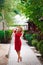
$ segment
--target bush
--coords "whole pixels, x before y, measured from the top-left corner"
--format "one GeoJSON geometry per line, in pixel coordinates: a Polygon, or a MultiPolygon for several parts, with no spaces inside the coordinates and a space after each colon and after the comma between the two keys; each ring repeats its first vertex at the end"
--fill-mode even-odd
{"type": "Polygon", "coordinates": [[[41,40],[38,45],[37,44],[38,49],[42,55],[43,57],[43,40],[41,40]]]}
{"type": "Polygon", "coordinates": [[[32,37],[33,35],[33,39],[38,39],[38,34],[33,34],[32,37]]]}
{"type": "Polygon", "coordinates": [[[37,33],[33,34],[33,39],[37,39],[39,41],[43,40],[43,32],[39,33],[40,34],[37,33]]]}
{"type": "Polygon", "coordinates": [[[43,40],[43,32],[41,32],[40,35],[40,40],[43,40]]]}
{"type": "Polygon", "coordinates": [[[5,33],[6,42],[10,42],[12,33],[12,30],[6,30],[5,33]]]}
{"type": "Polygon", "coordinates": [[[5,43],[6,43],[10,42],[12,33],[12,30],[10,30],[2,31],[4,30],[0,31],[0,42],[5,43]]]}
{"type": "Polygon", "coordinates": [[[0,30],[0,42],[3,41],[4,37],[4,31],[2,30],[0,30]]]}
{"type": "Polygon", "coordinates": [[[29,45],[32,45],[31,40],[32,42],[32,34],[25,34],[25,37],[28,42],[29,45]]]}
{"type": "Polygon", "coordinates": [[[26,30],[24,30],[23,38],[26,39],[25,36],[27,32],[28,34],[28,31],[26,30]]]}
{"type": "Polygon", "coordinates": [[[39,43],[37,39],[33,39],[35,40],[32,40],[32,45],[36,47],[37,50],[37,44],[39,43]]]}

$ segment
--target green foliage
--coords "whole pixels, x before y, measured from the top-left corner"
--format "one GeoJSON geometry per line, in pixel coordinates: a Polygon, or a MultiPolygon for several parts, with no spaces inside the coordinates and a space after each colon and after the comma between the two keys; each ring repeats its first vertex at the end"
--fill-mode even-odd
{"type": "Polygon", "coordinates": [[[24,9],[22,4],[20,0],[0,0],[0,10],[2,13],[3,16],[4,14],[4,20],[5,18],[8,26],[12,24],[14,24],[12,18],[15,14],[14,13],[18,14],[16,13],[20,14],[18,13],[22,12],[23,8],[24,9]],[[2,4],[3,6],[4,7],[1,6],[2,4]],[[4,13],[2,11],[3,9],[4,13]],[[12,15],[13,12],[14,15],[12,15]],[[16,11],[16,12],[15,13],[15,11],[16,11]]]}
{"type": "Polygon", "coordinates": [[[41,22],[40,23],[39,18],[43,16],[43,0],[28,0],[25,2],[21,4],[25,4],[26,5],[22,7],[25,7],[25,12],[24,12],[26,16],[30,18],[30,20],[34,20],[33,21],[38,27],[38,29],[39,27],[42,32],[43,30],[43,22],[41,22]]]}
{"type": "Polygon", "coordinates": [[[41,40],[38,45],[37,44],[38,49],[42,55],[43,57],[43,40],[41,40]]]}
{"type": "Polygon", "coordinates": [[[6,21],[8,27],[9,26],[12,24],[13,26],[14,22],[12,18],[12,16],[13,16],[11,12],[10,13],[8,12],[5,13],[5,17],[6,21]]]}
{"type": "Polygon", "coordinates": [[[15,16],[11,14],[13,13],[14,14],[13,10],[14,12],[14,6],[15,8],[14,4],[16,4],[15,1],[16,0],[0,0],[0,12],[1,10],[3,17],[4,15],[4,19],[6,19],[6,22],[8,26],[12,24],[13,24],[13,22],[12,17],[15,16]],[[2,6],[3,4],[3,8],[2,6]],[[3,12],[4,10],[4,14],[3,12]],[[2,10],[3,10],[3,11],[2,12],[2,10]]]}
{"type": "Polygon", "coordinates": [[[0,30],[0,42],[5,43],[6,43],[10,42],[12,33],[12,30],[5,30],[7,31],[0,30]]]}
{"type": "Polygon", "coordinates": [[[33,20],[34,23],[38,26],[38,28],[40,28],[41,31],[43,31],[43,22],[41,22],[39,21],[39,18],[43,16],[43,0],[0,0],[0,10],[2,10],[3,9],[5,13],[4,13],[4,15],[7,19],[6,19],[8,23],[8,20],[11,21],[11,18],[12,16],[9,18],[9,14],[11,15],[11,12],[13,12],[17,14],[19,12],[20,14],[25,14],[26,15],[26,17],[29,17],[30,18],[30,20],[33,20]],[[6,13],[8,14],[8,18],[7,18],[6,13]],[[17,11],[15,12],[15,11],[17,11]],[[7,11],[7,12],[6,12],[7,11]],[[9,12],[9,13],[8,13],[9,12]]]}
{"type": "Polygon", "coordinates": [[[36,47],[37,50],[37,44],[39,43],[37,39],[33,39],[32,41],[32,45],[36,47]]]}
{"type": "Polygon", "coordinates": [[[32,39],[32,34],[28,33],[25,34],[25,39],[27,40],[29,45],[32,45],[32,41],[33,37],[32,39]]]}
{"type": "Polygon", "coordinates": [[[0,0],[0,8],[1,10],[4,6],[4,4],[5,0],[0,0]]]}
{"type": "Polygon", "coordinates": [[[35,35],[35,33],[32,35],[33,39],[38,39],[38,34],[36,33],[35,35]]]}
{"type": "Polygon", "coordinates": [[[25,34],[29,32],[26,30],[24,30],[23,38],[25,39],[25,34]]]}
{"type": "Polygon", "coordinates": [[[0,11],[0,16],[2,16],[2,13],[0,11]]]}
{"type": "Polygon", "coordinates": [[[4,31],[0,30],[0,43],[4,38],[4,31]]]}
{"type": "Polygon", "coordinates": [[[6,41],[9,41],[11,39],[12,31],[11,30],[7,30],[6,29],[5,34],[6,41]]]}

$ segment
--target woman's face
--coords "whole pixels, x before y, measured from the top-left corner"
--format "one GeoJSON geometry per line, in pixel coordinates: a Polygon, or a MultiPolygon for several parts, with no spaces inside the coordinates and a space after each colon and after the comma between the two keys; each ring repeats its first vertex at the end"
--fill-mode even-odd
{"type": "Polygon", "coordinates": [[[16,32],[18,32],[19,31],[17,27],[16,32]]]}
{"type": "Polygon", "coordinates": [[[17,27],[17,30],[15,31],[20,32],[22,31],[22,28],[21,27],[17,27]]]}
{"type": "Polygon", "coordinates": [[[19,28],[17,28],[16,32],[20,32],[22,30],[19,28]]]}

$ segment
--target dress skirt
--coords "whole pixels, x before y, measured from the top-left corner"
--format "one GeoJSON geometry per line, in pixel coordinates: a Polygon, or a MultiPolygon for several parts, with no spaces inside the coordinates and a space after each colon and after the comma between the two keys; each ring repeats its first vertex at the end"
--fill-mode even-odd
{"type": "Polygon", "coordinates": [[[21,33],[15,33],[15,49],[16,51],[20,51],[21,49],[21,45],[22,45],[20,37],[21,37],[21,33]]]}

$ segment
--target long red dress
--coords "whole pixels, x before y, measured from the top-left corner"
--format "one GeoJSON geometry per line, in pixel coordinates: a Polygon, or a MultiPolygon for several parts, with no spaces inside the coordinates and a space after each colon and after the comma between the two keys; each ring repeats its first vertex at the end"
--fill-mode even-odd
{"type": "Polygon", "coordinates": [[[21,49],[21,39],[20,38],[22,34],[20,33],[22,32],[17,32],[19,33],[15,33],[15,49],[16,51],[20,51],[21,49]]]}

